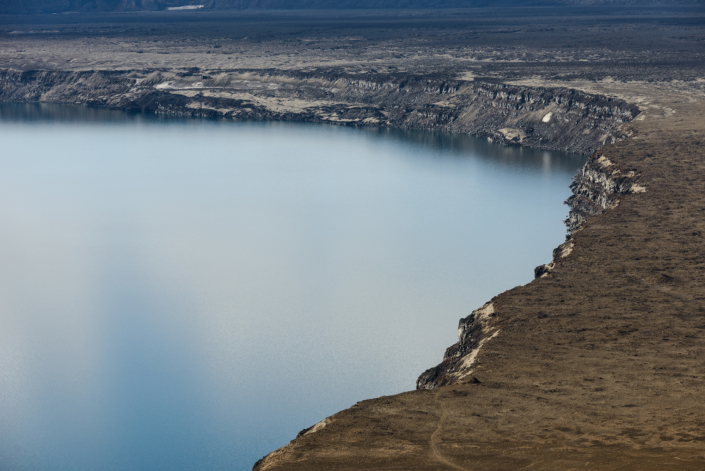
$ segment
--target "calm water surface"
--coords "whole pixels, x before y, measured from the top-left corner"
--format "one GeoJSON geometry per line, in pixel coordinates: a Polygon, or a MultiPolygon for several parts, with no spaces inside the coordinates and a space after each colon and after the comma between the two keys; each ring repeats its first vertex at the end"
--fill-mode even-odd
{"type": "Polygon", "coordinates": [[[550,261],[551,251],[564,240],[568,184],[583,161],[581,157],[498,146],[471,137],[299,124],[169,120],[75,107],[7,105],[0,107],[0,437],[0,470],[245,470],[266,453],[287,443],[297,432],[362,399],[413,389],[417,375],[440,361],[445,348],[455,342],[457,320],[502,291],[531,280],[534,266],[550,261]]]}

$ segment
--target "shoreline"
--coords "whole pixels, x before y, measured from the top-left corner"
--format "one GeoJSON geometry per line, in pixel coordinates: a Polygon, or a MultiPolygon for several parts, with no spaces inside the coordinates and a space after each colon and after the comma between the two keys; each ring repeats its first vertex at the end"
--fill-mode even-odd
{"type": "MultiPolygon", "coordinates": [[[[402,127],[397,123],[370,122],[369,118],[361,117],[348,121],[332,120],[318,109],[288,114],[269,109],[252,110],[250,102],[241,101],[236,104],[242,108],[202,108],[199,95],[189,96],[190,102],[179,101],[180,97],[169,96],[170,92],[162,92],[156,100],[151,89],[136,91],[128,82],[143,83],[145,78],[134,78],[135,72],[131,72],[125,83],[117,82],[124,90],[121,94],[100,96],[100,88],[90,90],[61,89],[77,80],[75,74],[61,74],[64,80],[47,84],[46,80],[35,82],[20,79],[13,82],[6,78],[13,73],[0,70],[0,102],[4,97],[35,96],[34,90],[40,88],[44,94],[52,97],[52,101],[12,101],[17,104],[68,104],[147,115],[153,114],[177,117],[251,120],[254,113],[257,121],[274,121],[307,122],[354,126],[371,126],[390,129],[449,132],[461,134],[451,126],[460,113],[448,114],[445,122],[434,122],[433,127],[419,129],[416,121],[409,127],[402,127]],[[151,98],[145,107],[144,96],[151,98]],[[57,94],[52,88],[61,90],[57,94]]],[[[599,148],[588,159],[571,184],[573,195],[566,202],[570,208],[566,223],[568,230],[565,243],[555,249],[550,263],[536,268],[537,279],[547,277],[570,253],[575,245],[573,234],[588,217],[602,213],[617,206],[621,196],[646,191],[638,183],[640,175],[632,171],[621,186],[610,185],[611,175],[604,170],[610,166],[605,164],[599,148]]],[[[473,375],[480,351],[501,333],[496,321],[495,303],[498,296],[494,296],[491,300],[459,322],[459,342],[447,349],[440,364],[423,372],[417,380],[416,390],[428,390],[469,381],[479,385],[479,380],[473,375]]],[[[554,90],[542,87],[534,90],[524,87],[520,98],[512,100],[523,103],[528,101],[523,94],[539,93],[550,96],[542,109],[531,107],[524,113],[530,117],[521,124],[531,126],[539,117],[541,123],[548,124],[574,112],[571,107],[560,109],[559,105],[566,95],[574,96],[576,91],[559,87],[554,90]]],[[[580,94],[592,102],[605,100],[616,107],[616,113],[608,113],[599,129],[614,142],[628,138],[629,133],[620,133],[619,127],[638,116],[636,107],[621,100],[603,98],[598,95],[580,94]]],[[[481,136],[504,145],[517,145],[554,151],[554,142],[528,138],[518,132],[510,141],[505,133],[485,127],[481,136]]],[[[320,431],[333,420],[329,417],[299,432],[295,440],[320,431]]],[[[490,100],[491,105],[481,104],[478,108],[490,108],[490,112],[483,116],[475,110],[464,108],[463,113],[474,112],[479,122],[487,119],[494,124],[492,112],[497,105],[490,100]]],[[[503,102],[499,107],[506,108],[512,97],[496,93],[490,95],[492,100],[499,96],[503,102]]],[[[277,457],[276,451],[256,463],[253,469],[266,469],[267,457],[277,457]]],[[[365,88],[392,88],[388,85],[369,86],[367,82],[365,88]]],[[[379,116],[379,109],[368,109],[366,113],[379,116]]],[[[80,73],[93,78],[102,73],[96,70],[90,74],[80,73]]],[[[468,83],[457,82],[456,93],[468,83]]],[[[577,131],[585,135],[585,126],[576,126],[577,131]]],[[[589,149],[597,145],[593,142],[581,144],[589,149]]],[[[593,118],[587,125],[593,127],[597,118],[593,118]]],[[[159,89],[159,83],[150,85],[152,89],[159,89]]],[[[393,88],[403,92],[397,83],[393,88]]],[[[39,77],[46,77],[45,72],[39,72],[39,77]]],[[[436,87],[431,92],[442,94],[436,87]]]]}
{"type": "MultiPolygon", "coordinates": [[[[187,95],[187,102],[179,92],[162,91],[156,98],[150,90],[140,93],[127,85],[118,83],[127,90],[121,94],[109,93],[101,97],[102,89],[81,90],[80,101],[75,100],[77,91],[63,89],[66,84],[77,80],[74,74],[62,74],[66,80],[46,86],[46,82],[38,82],[43,93],[53,97],[51,102],[23,100],[15,103],[44,103],[71,104],[130,112],[162,114],[168,116],[237,119],[267,121],[311,122],[344,125],[385,127],[390,129],[457,132],[456,128],[447,129],[454,120],[450,119],[439,124],[437,117],[431,127],[419,129],[417,120],[407,128],[391,122],[383,123],[366,121],[369,114],[379,116],[379,109],[368,108],[365,115],[348,121],[333,119],[320,108],[297,113],[289,113],[274,109],[250,107],[252,102],[240,101],[237,105],[244,108],[244,114],[237,108],[202,108],[202,95],[187,95]],[[53,94],[53,86],[60,90],[60,94],[53,94]],[[57,95],[67,101],[55,101],[57,95]]],[[[565,202],[570,206],[566,242],[554,250],[552,259],[548,264],[536,267],[536,279],[521,288],[526,288],[554,275],[567,260],[576,247],[576,236],[589,218],[619,207],[622,197],[645,192],[648,185],[644,183],[640,170],[634,167],[623,170],[621,165],[606,158],[607,149],[613,144],[639,134],[633,129],[622,131],[623,127],[639,116],[636,106],[620,100],[609,100],[617,105],[616,118],[610,113],[605,121],[613,142],[606,146],[593,143],[582,146],[596,146],[571,186],[574,194],[565,202]],[[633,118],[625,122],[625,116],[633,118]]],[[[417,392],[445,389],[456,386],[479,386],[485,384],[486,378],[478,379],[487,367],[483,364],[486,352],[491,354],[493,345],[503,333],[503,297],[500,293],[459,322],[459,342],[447,349],[440,364],[422,373],[417,381],[417,392]]],[[[263,458],[254,465],[253,470],[277,469],[286,462],[285,469],[290,469],[290,449],[338,421],[337,416],[369,402],[384,401],[383,397],[362,402],[347,411],[343,411],[301,431],[291,443],[263,458]]],[[[522,138],[506,139],[506,133],[491,129],[480,136],[507,145],[517,145],[530,147],[538,142],[538,149],[555,149],[555,145],[549,141],[522,138]]],[[[20,86],[6,80],[7,71],[0,71],[0,90],[3,96],[31,96],[36,83],[27,82],[20,86]]],[[[571,110],[557,113],[554,101],[560,102],[566,89],[557,87],[550,103],[540,110],[530,109],[526,113],[530,124],[549,114],[569,114],[571,110]]],[[[452,463],[440,451],[436,430],[432,433],[431,444],[436,459],[448,465],[452,463]]],[[[491,112],[498,108],[506,108],[506,103],[498,105],[490,102],[488,115],[481,116],[478,121],[498,122],[491,112]]],[[[551,95],[552,90],[541,86],[540,93],[551,95]]],[[[592,100],[600,100],[600,96],[586,95],[592,100]]],[[[90,73],[90,78],[100,75],[99,71],[90,73]]],[[[424,90],[416,93],[422,96],[428,91],[424,90]]],[[[584,130],[577,126],[579,132],[584,134],[584,130]]],[[[467,84],[460,83],[458,90],[467,84]]]]}
{"type": "Polygon", "coordinates": [[[705,171],[702,138],[705,133],[705,66],[701,46],[705,33],[694,14],[685,19],[664,9],[659,16],[636,8],[583,22],[561,17],[507,16],[490,21],[460,12],[453,22],[390,15],[383,26],[372,20],[341,16],[324,25],[302,20],[274,31],[246,20],[236,30],[215,16],[197,17],[185,12],[177,36],[168,24],[85,23],[43,37],[0,33],[4,47],[0,75],[0,100],[75,102],[134,110],[355,124],[461,132],[508,143],[570,151],[591,156],[573,187],[572,235],[537,269],[535,281],[486,298],[491,302],[460,322],[460,343],[450,347],[443,365],[421,383],[431,388],[363,401],[328,418],[255,464],[256,470],[363,469],[573,469],[669,469],[676,461],[681,469],[702,469],[705,462],[705,368],[705,257],[705,171]]]}
{"type": "MultiPolygon", "coordinates": [[[[643,118],[626,125],[634,138],[599,148],[589,159],[573,185],[573,230],[568,240],[554,251],[552,262],[537,269],[535,281],[497,295],[460,322],[459,343],[448,348],[442,363],[421,375],[417,391],[362,402],[328,418],[261,460],[252,469],[306,469],[311,466],[335,466],[341,469],[369,469],[410,465],[416,469],[433,469],[440,463],[458,468],[495,463],[487,469],[505,469],[539,462],[538,469],[561,469],[590,461],[589,469],[604,469],[599,463],[610,462],[613,469],[638,466],[642,469],[663,469],[676,458],[683,469],[701,469],[705,454],[694,428],[687,428],[687,439],[675,443],[666,433],[654,434],[653,429],[667,430],[701,408],[700,395],[684,392],[705,378],[697,359],[705,347],[698,329],[705,328],[701,290],[697,281],[699,269],[685,271],[678,264],[702,263],[699,257],[682,259],[692,253],[652,239],[675,235],[700,240],[705,224],[688,216],[675,223],[684,229],[662,233],[648,229],[672,211],[655,208],[680,204],[663,191],[670,187],[688,191],[664,175],[664,166],[678,165],[668,173],[691,167],[690,152],[703,153],[698,141],[691,136],[704,130],[705,100],[679,106],[677,101],[661,101],[657,112],[647,109],[643,118]],[[621,302],[614,302],[632,289],[640,293],[632,302],[642,307],[619,315],[621,302]],[[633,239],[633,228],[646,235],[644,246],[614,244],[620,239],[633,239]],[[531,433],[514,425],[527,413],[538,429],[531,433]],[[689,398],[682,403],[669,401],[670,414],[659,415],[664,399],[672,397],[689,398]],[[658,381],[659,376],[677,378],[689,371],[696,374],[687,382],[658,381]],[[559,434],[543,433],[556,415],[561,416],[559,434]],[[601,288],[607,280],[623,280],[612,293],[601,288]],[[662,371],[675,357],[691,364],[662,371]],[[575,404],[560,397],[575,395],[592,397],[575,404]],[[559,361],[575,372],[551,371],[559,361]],[[343,452],[334,443],[354,443],[354,449],[343,452]],[[402,443],[413,443],[417,451],[403,451],[402,443]],[[565,339],[549,346],[545,336],[565,339]],[[421,425],[434,417],[438,427],[421,425]],[[455,412],[454,423],[448,424],[449,409],[455,412]],[[630,356],[613,355],[626,348],[630,356]],[[581,417],[571,416],[570,410],[577,410],[581,417]],[[614,410],[625,406],[626,415],[614,410]],[[633,405],[624,401],[637,396],[633,405]],[[596,309],[608,315],[590,314],[596,309]],[[513,443],[514,449],[507,449],[504,443],[513,443]],[[538,404],[540,415],[531,412],[538,404]],[[586,434],[594,438],[585,445],[586,434]],[[535,383],[540,376],[549,380],[535,383]]],[[[700,169],[690,180],[705,181],[705,169],[700,169]]],[[[701,193],[693,204],[705,210],[701,193]]]]}
{"type": "Polygon", "coordinates": [[[335,74],[262,74],[251,71],[193,70],[158,72],[149,70],[111,71],[97,70],[80,72],[0,69],[0,101],[21,103],[44,102],[80,104],[124,111],[154,113],[177,116],[214,117],[276,121],[314,122],[358,126],[372,126],[411,130],[443,131],[471,135],[500,143],[589,155],[606,142],[617,142],[628,137],[616,129],[637,116],[639,108],[620,99],[581,92],[573,89],[520,86],[477,81],[445,80],[431,77],[386,75],[375,81],[355,80],[335,74]]]}

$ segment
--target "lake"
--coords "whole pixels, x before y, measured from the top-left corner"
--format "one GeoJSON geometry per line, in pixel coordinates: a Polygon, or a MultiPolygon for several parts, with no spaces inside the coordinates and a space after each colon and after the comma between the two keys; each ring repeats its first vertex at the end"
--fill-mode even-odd
{"type": "Polygon", "coordinates": [[[445,348],[456,342],[457,321],[502,291],[532,281],[534,267],[550,261],[552,250],[564,241],[570,180],[584,162],[584,157],[493,144],[484,139],[448,134],[306,124],[163,118],[72,106],[1,105],[0,122],[0,468],[16,470],[246,470],[267,453],[293,439],[299,431],[360,400],[414,389],[417,375],[440,362],[445,348]]]}

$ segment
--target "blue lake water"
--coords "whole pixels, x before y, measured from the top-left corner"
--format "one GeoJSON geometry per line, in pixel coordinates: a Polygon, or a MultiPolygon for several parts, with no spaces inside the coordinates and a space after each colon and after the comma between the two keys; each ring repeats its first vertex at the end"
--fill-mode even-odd
{"type": "Polygon", "coordinates": [[[534,266],[550,261],[552,249],[564,241],[569,183],[585,159],[578,156],[499,146],[469,136],[300,124],[168,119],[68,106],[2,105],[0,113],[0,470],[246,470],[265,454],[293,439],[297,432],[358,401],[413,389],[417,375],[440,361],[445,348],[455,342],[457,320],[502,291],[532,280],[534,266]]]}

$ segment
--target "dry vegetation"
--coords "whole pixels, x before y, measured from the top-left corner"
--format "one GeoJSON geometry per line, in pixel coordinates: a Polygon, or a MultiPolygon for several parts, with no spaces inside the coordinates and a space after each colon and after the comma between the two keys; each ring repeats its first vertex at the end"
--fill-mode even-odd
{"type": "MultiPolygon", "coordinates": [[[[447,386],[364,401],[329,418],[327,423],[301,436],[256,465],[260,469],[705,469],[705,157],[702,146],[705,133],[705,31],[701,9],[631,9],[595,11],[528,9],[508,13],[491,10],[444,12],[288,14],[203,13],[0,18],[0,67],[5,71],[121,71],[143,81],[143,86],[181,87],[181,95],[207,97],[219,86],[247,83],[247,87],[217,92],[277,112],[336,105],[334,99],[299,92],[301,84],[340,76],[378,84],[411,74],[434,80],[454,80],[534,87],[561,87],[620,99],[638,107],[638,117],[617,130],[628,139],[601,147],[590,161],[595,166],[602,155],[612,163],[610,171],[633,172],[647,192],[623,195],[613,209],[591,218],[573,235],[572,250],[546,276],[503,293],[486,293],[494,304],[493,323],[499,333],[480,349],[464,380],[447,386]]],[[[52,99],[40,94],[26,99],[52,99]]]]}

